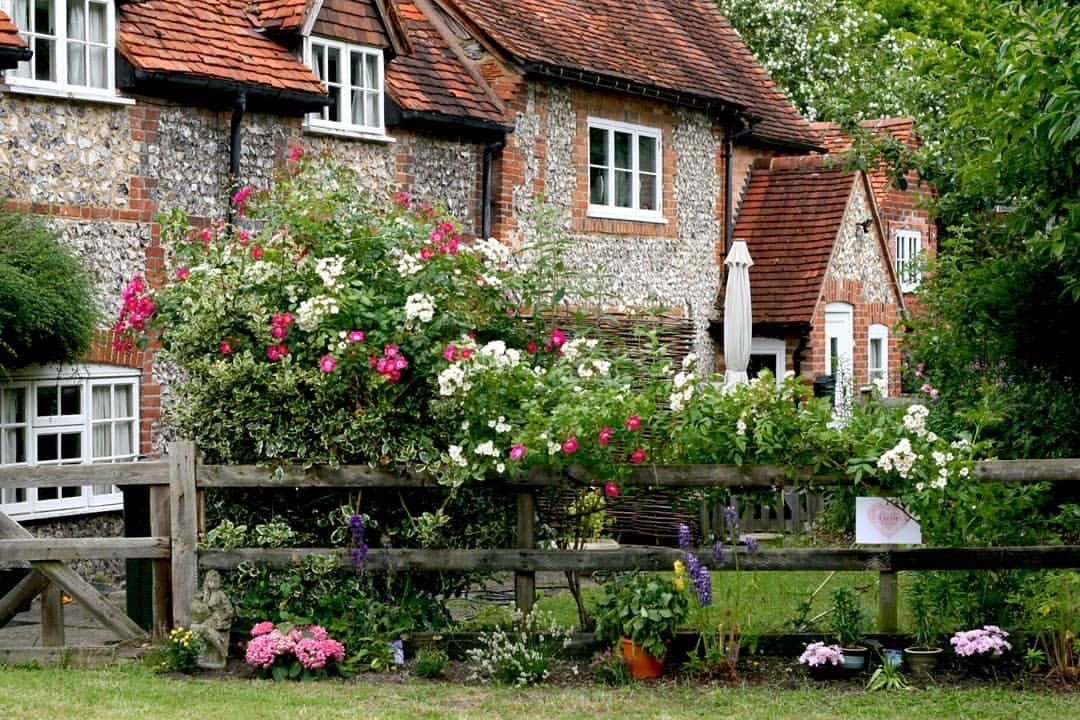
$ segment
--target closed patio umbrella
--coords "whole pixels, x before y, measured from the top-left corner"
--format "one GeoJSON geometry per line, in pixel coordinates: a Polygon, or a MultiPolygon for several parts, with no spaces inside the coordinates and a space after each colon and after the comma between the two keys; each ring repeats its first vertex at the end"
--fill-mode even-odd
{"type": "Polygon", "coordinates": [[[747,369],[750,358],[752,330],[751,296],[750,289],[749,268],[753,263],[745,241],[737,240],[733,244],[725,262],[728,269],[724,302],[724,345],[723,350],[726,368],[725,377],[725,384],[729,386],[748,381],[747,369]]]}

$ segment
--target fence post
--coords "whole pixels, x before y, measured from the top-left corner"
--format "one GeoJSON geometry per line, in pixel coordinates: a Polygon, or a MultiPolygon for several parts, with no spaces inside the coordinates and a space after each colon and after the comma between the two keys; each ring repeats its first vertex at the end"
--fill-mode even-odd
{"type": "Polygon", "coordinates": [[[41,596],[41,642],[43,647],[63,647],[65,643],[65,636],[63,598],[63,591],[56,583],[50,582],[43,590],[41,596]]]}
{"type": "MultiPolygon", "coordinates": [[[[172,617],[171,610],[172,587],[171,576],[171,558],[151,561],[152,594],[151,599],[151,629],[154,642],[164,642],[167,638],[172,617]]],[[[156,537],[171,537],[170,504],[171,487],[153,486],[149,488],[150,535],[156,537]]]]}
{"type": "Polygon", "coordinates": [[[193,441],[181,440],[172,444],[170,455],[170,515],[172,603],[172,615],[174,627],[189,627],[191,604],[197,590],[198,578],[197,555],[198,528],[197,521],[197,496],[195,471],[196,459],[196,449],[193,441]]]}
{"type": "MultiPolygon", "coordinates": [[[[884,633],[894,633],[898,631],[898,576],[894,570],[879,571],[879,606],[878,631],[884,633]]],[[[884,548],[888,553],[897,546],[890,545],[884,548]]],[[[892,563],[890,558],[889,567],[892,563]]]]}
{"type": "MultiPolygon", "coordinates": [[[[516,548],[530,550],[535,549],[535,495],[532,490],[517,492],[517,513],[516,548]]],[[[535,599],[535,572],[529,571],[515,571],[515,600],[517,608],[522,612],[527,614],[532,612],[535,599]]]]}

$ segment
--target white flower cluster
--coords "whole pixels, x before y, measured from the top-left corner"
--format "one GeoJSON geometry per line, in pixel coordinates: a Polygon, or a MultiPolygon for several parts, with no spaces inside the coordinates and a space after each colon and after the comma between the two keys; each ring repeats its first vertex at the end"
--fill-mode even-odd
{"type": "Polygon", "coordinates": [[[480,456],[499,457],[501,452],[495,447],[493,440],[487,440],[477,445],[473,452],[480,456]]]}
{"type": "Polygon", "coordinates": [[[317,296],[303,301],[296,310],[296,323],[299,328],[308,332],[314,331],[319,325],[324,316],[340,313],[340,307],[336,299],[328,296],[317,296]]]}
{"type": "Polygon", "coordinates": [[[320,277],[325,287],[330,290],[338,290],[342,288],[341,276],[343,275],[346,258],[339,256],[333,256],[325,258],[321,258],[316,262],[315,269],[316,274],[320,277]]]}
{"type": "Polygon", "coordinates": [[[472,243],[472,248],[483,257],[485,265],[491,268],[502,268],[510,261],[511,249],[506,245],[494,238],[488,238],[486,239],[478,239],[472,243]]]}
{"type": "Polygon", "coordinates": [[[411,295],[406,299],[405,308],[406,321],[418,320],[423,323],[431,322],[433,318],[435,310],[435,306],[433,298],[423,293],[416,293],[411,295]]]}
{"type": "Polygon", "coordinates": [[[510,348],[506,346],[505,342],[498,340],[494,340],[481,347],[478,352],[481,357],[491,359],[495,368],[513,368],[520,364],[521,360],[521,352],[514,348],[510,348]]]}
{"type": "MultiPolygon", "coordinates": [[[[673,377],[673,391],[669,397],[669,404],[673,412],[681,412],[694,394],[695,386],[695,382],[697,378],[696,374],[692,372],[680,371],[673,377]]],[[[684,367],[686,367],[685,360],[684,367]]]]}
{"type": "Polygon", "coordinates": [[[460,393],[467,392],[472,386],[461,363],[449,365],[438,374],[437,379],[440,395],[446,397],[450,397],[460,393]]]}
{"type": "Polygon", "coordinates": [[[578,376],[582,378],[590,378],[596,376],[607,376],[610,371],[611,363],[607,361],[594,359],[583,363],[578,367],[577,372],[578,376]]]}
{"type": "Polygon", "coordinates": [[[579,337],[565,343],[562,347],[563,358],[568,361],[573,362],[579,359],[585,351],[595,349],[598,344],[598,340],[581,337],[579,337]]]}
{"type": "Polygon", "coordinates": [[[500,628],[480,635],[478,647],[470,649],[467,653],[472,671],[470,679],[484,681],[497,680],[523,686],[541,682],[549,676],[549,664],[552,658],[571,643],[570,629],[559,626],[554,617],[538,609],[526,615],[516,610],[512,616],[513,629],[508,630],[500,628]]]}
{"type": "Polygon", "coordinates": [[[458,445],[450,445],[447,450],[449,456],[452,462],[456,465],[463,467],[467,466],[468,462],[463,453],[463,448],[458,445]]]}
{"type": "Polygon", "coordinates": [[[250,263],[245,263],[243,270],[243,276],[253,284],[263,284],[269,282],[277,276],[279,269],[275,264],[262,260],[258,260],[250,263]]]}
{"type": "Polygon", "coordinates": [[[391,252],[399,256],[397,262],[397,272],[403,276],[411,276],[420,272],[423,268],[423,264],[418,256],[411,254],[406,254],[395,248],[391,252]]]}
{"type": "Polygon", "coordinates": [[[918,404],[913,404],[907,408],[903,418],[903,424],[905,429],[916,434],[919,437],[926,437],[928,434],[925,424],[929,411],[924,405],[918,404]]]}
{"type": "Polygon", "coordinates": [[[920,456],[915,453],[908,438],[901,438],[893,448],[882,454],[877,463],[877,467],[887,472],[895,470],[903,479],[908,479],[913,468],[920,456]]]}
{"type": "Polygon", "coordinates": [[[500,415],[497,419],[488,420],[488,427],[494,430],[496,434],[503,434],[509,432],[512,428],[507,422],[504,416],[500,415]]]}

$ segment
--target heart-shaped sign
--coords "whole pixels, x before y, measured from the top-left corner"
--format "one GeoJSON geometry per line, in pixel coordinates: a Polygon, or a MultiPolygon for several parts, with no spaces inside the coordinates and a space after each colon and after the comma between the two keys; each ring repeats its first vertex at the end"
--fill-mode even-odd
{"type": "Polygon", "coordinates": [[[881,502],[870,507],[868,514],[868,519],[872,527],[879,532],[882,537],[891,538],[901,531],[910,521],[910,517],[905,510],[889,502],[881,502]]]}

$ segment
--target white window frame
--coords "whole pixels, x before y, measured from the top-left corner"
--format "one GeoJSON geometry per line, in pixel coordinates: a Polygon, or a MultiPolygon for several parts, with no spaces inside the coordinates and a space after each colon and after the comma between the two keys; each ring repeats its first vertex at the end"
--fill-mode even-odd
{"type": "MultiPolygon", "coordinates": [[[[11,466],[106,463],[133,461],[138,458],[140,437],[139,394],[141,372],[137,369],[100,365],[31,366],[11,373],[0,394],[0,441],[8,430],[22,430],[24,454],[21,463],[7,456],[5,446],[0,442],[0,464],[11,466]],[[79,412],[38,417],[38,389],[51,386],[79,387],[79,412]],[[37,456],[37,440],[41,435],[80,434],[79,454],[70,458],[40,461],[37,456]],[[5,405],[12,390],[22,390],[25,398],[23,422],[6,422],[5,405]],[[103,427],[109,428],[109,454],[95,454],[94,431],[103,427]],[[108,387],[107,416],[95,418],[94,393],[108,387]],[[119,415],[117,388],[126,388],[127,412],[119,415]],[[128,452],[117,453],[117,444],[126,445],[128,452]]],[[[113,485],[88,485],[80,487],[78,494],[65,497],[63,489],[55,487],[56,497],[39,497],[42,491],[49,495],[54,488],[30,488],[6,489],[0,492],[0,509],[11,517],[21,519],[43,519],[123,509],[123,494],[113,485]]]]}
{"type": "Polygon", "coordinates": [[[889,328],[882,324],[875,323],[870,325],[868,329],[867,352],[867,376],[868,382],[872,383],[879,378],[884,381],[885,395],[888,396],[889,368],[889,328]],[[874,367],[874,343],[880,343],[880,355],[881,367],[874,367]]]}
{"type": "MultiPolygon", "coordinates": [[[[116,36],[116,5],[114,0],[48,0],[53,6],[55,36],[49,36],[18,25],[22,20],[15,11],[15,5],[23,0],[0,0],[0,5],[18,27],[21,35],[36,55],[5,72],[5,81],[9,89],[22,93],[127,104],[134,104],[134,99],[117,97],[115,60],[116,36]],[[68,64],[69,54],[74,44],[93,45],[104,50],[104,88],[70,82],[68,64]],[[105,5],[105,43],[95,43],[85,40],[72,40],[68,30],[68,6],[72,3],[81,3],[88,12],[90,5],[105,5]],[[44,80],[31,77],[34,65],[39,59],[38,37],[54,39],[54,80],[44,80]]],[[[88,78],[91,73],[91,61],[87,56],[86,71],[88,78]]],[[[89,28],[89,12],[84,21],[89,28]]],[[[24,0],[32,5],[36,0],[24,0]]]]}
{"type": "Polygon", "coordinates": [[[902,292],[906,293],[914,291],[919,287],[921,278],[919,269],[921,249],[921,232],[913,230],[896,230],[895,235],[895,251],[896,271],[902,292]]]}
{"type": "Polygon", "coordinates": [[[331,120],[329,107],[308,115],[304,127],[310,131],[380,141],[389,141],[385,127],[385,74],[384,55],[381,49],[338,41],[318,36],[304,38],[303,49],[303,62],[318,76],[314,55],[319,51],[324,59],[322,67],[326,67],[325,59],[330,52],[338,52],[339,82],[332,84],[319,77],[330,94],[339,100],[336,110],[339,120],[331,120]],[[351,57],[354,53],[376,60],[376,86],[358,85],[353,82],[351,57]],[[354,91],[373,97],[378,118],[374,123],[358,124],[351,121],[354,91]],[[336,95],[333,88],[340,88],[336,95]]]}
{"type": "Polygon", "coordinates": [[[657,223],[666,223],[663,213],[663,138],[661,129],[590,117],[587,122],[587,157],[588,167],[586,179],[589,202],[587,212],[589,217],[657,223]],[[615,205],[614,180],[614,138],[616,133],[631,135],[631,167],[623,169],[630,171],[632,179],[632,208],[615,205]],[[640,204],[641,177],[645,174],[655,174],[654,209],[641,209],[640,204]],[[655,140],[654,173],[641,170],[640,141],[643,137],[655,140]],[[605,131],[605,150],[607,165],[594,165],[592,161],[592,138],[593,130],[605,131]],[[592,180],[594,169],[603,171],[602,181],[613,191],[607,192],[607,203],[593,203],[592,180]]]}
{"type": "Polygon", "coordinates": [[[786,344],[783,339],[779,339],[759,337],[752,337],[750,355],[772,355],[774,358],[774,365],[776,369],[776,374],[775,379],[778,386],[782,384],[786,371],[786,344]]]}

